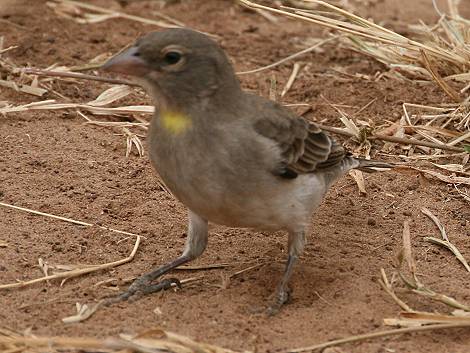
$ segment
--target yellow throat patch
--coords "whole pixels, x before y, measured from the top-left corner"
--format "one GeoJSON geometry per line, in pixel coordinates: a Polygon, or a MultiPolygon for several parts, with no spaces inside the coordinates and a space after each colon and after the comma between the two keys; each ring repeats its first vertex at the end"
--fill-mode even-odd
{"type": "Polygon", "coordinates": [[[160,114],[160,118],[163,126],[166,130],[174,134],[178,134],[183,132],[188,129],[191,125],[191,119],[187,116],[183,114],[178,112],[166,111],[162,111],[160,114]]]}

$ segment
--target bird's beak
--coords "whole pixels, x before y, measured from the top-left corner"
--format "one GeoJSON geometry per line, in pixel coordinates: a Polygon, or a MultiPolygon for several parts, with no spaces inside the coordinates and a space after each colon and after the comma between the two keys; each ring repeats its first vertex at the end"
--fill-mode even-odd
{"type": "Polygon", "coordinates": [[[126,50],[109,59],[106,63],[101,66],[101,69],[112,72],[124,74],[134,76],[140,77],[144,76],[151,70],[149,66],[146,61],[142,59],[142,57],[138,55],[138,48],[134,46],[126,50]]]}

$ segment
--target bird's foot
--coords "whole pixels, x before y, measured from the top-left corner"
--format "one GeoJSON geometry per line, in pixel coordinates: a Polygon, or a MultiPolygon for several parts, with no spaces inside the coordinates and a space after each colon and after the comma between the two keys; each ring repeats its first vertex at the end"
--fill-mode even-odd
{"type": "Polygon", "coordinates": [[[118,302],[127,301],[133,302],[138,300],[147,295],[155,293],[161,291],[169,289],[174,286],[181,288],[181,284],[179,280],[175,278],[171,278],[165,279],[153,285],[146,275],[137,278],[126,291],[114,297],[108,298],[105,303],[105,305],[110,305],[118,302]]]}
{"type": "Polygon", "coordinates": [[[128,301],[135,301],[146,295],[154,293],[159,291],[166,290],[174,286],[181,288],[181,284],[179,280],[175,278],[170,278],[166,279],[154,284],[151,283],[173,269],[191,260],[191,258],[183,255],[176,259],[136,279],[126,291],[114,297],[108,299],[105,303],[105,305],[110,305],[117,302],[128,301]]]}
{"type": "Polygon", "coordinates": [[[176,287],[181,288],[181,284],[179,280],[175,278],[171,278],[165,279],[157,283],[152,284],[150,280],[144,275],[133,282],[126,292],[122,293],[120,296],[125,300],[131,301],[135,301],[147,295],[155,293],[160,291],[169,289],[173,286],[178,286],[176,287]]]}
{"type": "Polygon", "coordinates": [[[268,307],[267,312],[266,312],[268,316],[273,316],[279,313],[280,310],[282,306],[288,302],[291,298],[291,292],[290,288],[279,288],[276,292],[274,302],[268,307]]]}

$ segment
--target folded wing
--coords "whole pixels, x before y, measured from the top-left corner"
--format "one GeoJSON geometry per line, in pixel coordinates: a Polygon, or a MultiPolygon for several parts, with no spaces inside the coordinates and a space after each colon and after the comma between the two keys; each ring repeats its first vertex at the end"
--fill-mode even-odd
{"type": "Polygon", "coordinates": [[[279,166],[273,170],[274,174],[287,178],[294,178],[301,174],[310,173],[318,170],[330,168],[337,166],[345,158],[346,154],[345,150],[318,127],[314,123],[308,122],[304,118],[294,116],[275,103],[269,102],[270,108],[266,111],[270,114],[259,118],[255,121],[254,126],[255,130],[260,134],[275,141],[281,149],[281,162],[279,166]]]}

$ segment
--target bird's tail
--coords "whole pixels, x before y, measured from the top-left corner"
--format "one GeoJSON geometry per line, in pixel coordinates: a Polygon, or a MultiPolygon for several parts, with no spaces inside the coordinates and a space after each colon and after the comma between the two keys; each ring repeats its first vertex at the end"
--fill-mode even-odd
{"type": "Polygon", "coordinates": [[[394,164],[381,161],[372,160],[368,160],[360,158],[355,158],[359,163],[358,167],[353,168],[360,170],[364,172],[373,172],[380,171],[389,170],[395,167],[395,165],[394,164]]]}

